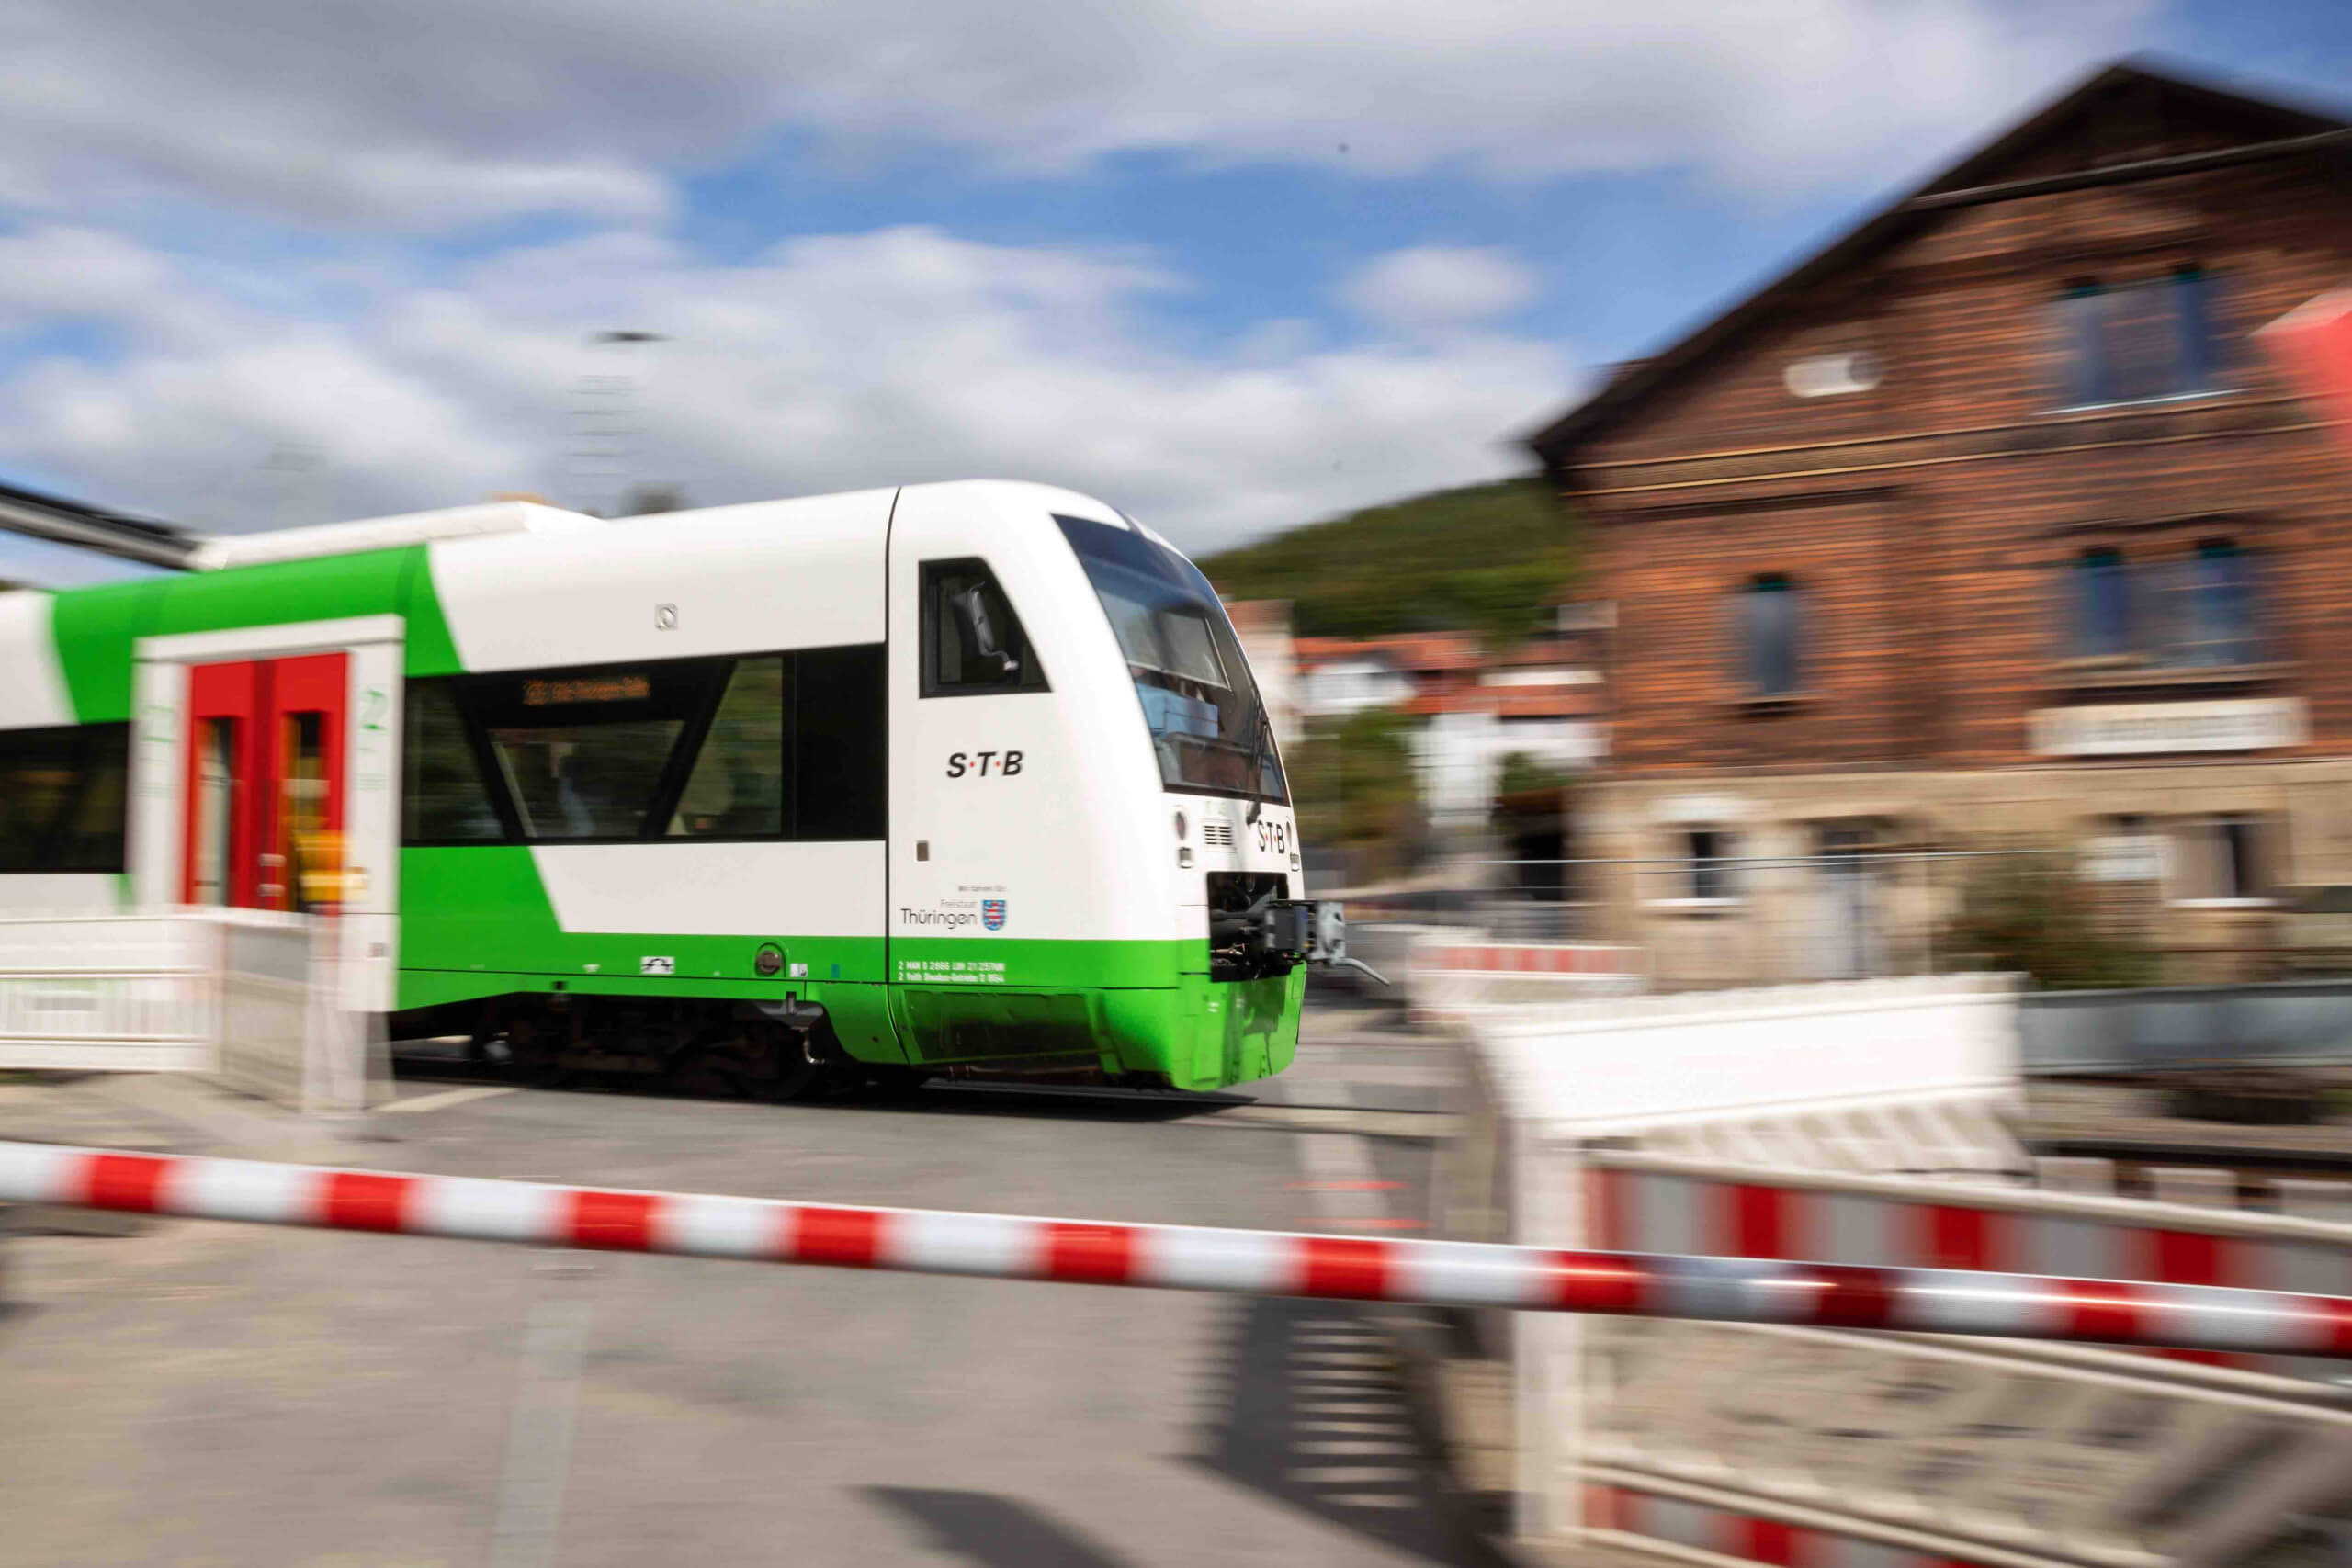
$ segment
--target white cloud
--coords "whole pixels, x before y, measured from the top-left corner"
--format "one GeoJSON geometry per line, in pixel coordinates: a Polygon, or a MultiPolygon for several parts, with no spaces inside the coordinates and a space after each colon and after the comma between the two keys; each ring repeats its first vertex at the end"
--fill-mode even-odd
{"type": "Polygon", "coordinates": [[[1541,282],[1532,269],[1503,247],[1418,246],[1387,253],[1363,264],[1340,284],[1340,297],[1350,309],[1374,323],[1408,331],[1454,327],[1495,319],[1521,308],[1536,296],[1541,282]]]}
{"type": "Polygon", "coordinates": [[[2157,0],[1573,0],[1533,6],[1513,0],[1038,0],[1011,10],[953,0],[808,0],[783,6],[719,0],[236,0],[131,7],[69,0],[15,0],[0,60],[0,199],[59,209],[170,192],[306,220],[430,229],[534,211],[643,221],[666,209],[668,174],[731,162],[779,135],[808,137],[838,158],[945,150],[1001,170],[1063,172],[1117,152],[1316,165],[1388,175],[1449,168],[1488,179],[1690,166],[1728,183],[1781,189],[1917,164],[1922,148],[1974,131],[2097,57],[2139,40],[2157,0]]]}
{"type": "MultiPolygon", "coordinates": [[[[580,412],[582,376],[628,371],[635,412],[625,455],[628,479],[681,482],[702,503],[954,477],[1035,477],[1101,494],[1199,549],[1377,500],[1524,468],[1508,441],[1566,397],[1573,370],[1559,347],[1465,329],[1439,337],[1333,345],[1294,323],[1270,323],[1216,349],[1161,329],[1154,307],[1186,283],[1133,253],[977,243],[925,227],[802,238],[743,265],[711,265],[646,235],[609,235],[497,256],[446,288],[388,288],[347,327],[264,311],[176,277],[168,323],[126,290],[107,315],[125,346],[107,361],[50,360],[0,385],[0,461],[72,479],[79,492],[211,528],[261,526],[466,502],[495,490],[536,490],[571,502],[614,482],[579,462],[580,412]],[[586,347],[588,333],[617,322],[659,331],[668,341],[626,351],[586,347]]],[[[0,252],[0,304],[10,295],[0,252]]]]}
{"type": "Polygon", "coordinates": [[[120,237],[77,226],[49,226],[0,237],[0,323],[13,328],[141,315],[165,305],[172,270],[161,258],[120,237]]]}

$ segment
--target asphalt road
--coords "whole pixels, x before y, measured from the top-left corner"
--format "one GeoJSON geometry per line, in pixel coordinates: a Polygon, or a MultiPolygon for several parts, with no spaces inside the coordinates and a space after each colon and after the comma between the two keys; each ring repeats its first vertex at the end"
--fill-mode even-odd
{"type": "MultiPolygon", "coordinates": [[[[0,1353],[0,1564],[303,1564],[321,1568],[907,1562],[1069,1568],[1485,1562],[1434,1498],[1375,1335],[1350,1306],[498,1247],[167,1221],[124,1238],[41,1237],[13,1242],[0,1353]]],[[[901,1105],[781,1106],[408,1078],[386,1142],[346,1162],[458,1174],[1105,1219],[1408,1234],[1426,1209],[1425,1176],[1450,1068],[1444,1052],[1357,1012],[1317,1008],[1294,1073],[1243,1094],[1196,1098],[959,1089],[928,1090],[901,1105]]]]}

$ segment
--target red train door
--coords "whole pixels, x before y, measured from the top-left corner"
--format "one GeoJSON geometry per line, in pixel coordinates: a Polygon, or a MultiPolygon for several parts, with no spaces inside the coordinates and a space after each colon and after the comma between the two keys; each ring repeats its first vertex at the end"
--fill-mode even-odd
{"type": "Polygon", "coordinates": [[[338,653],[200,665],[191,667],[183,897],[189,903],[282,909],[311,908],[332,901],[340,881],[348,655],[338,653]]]}

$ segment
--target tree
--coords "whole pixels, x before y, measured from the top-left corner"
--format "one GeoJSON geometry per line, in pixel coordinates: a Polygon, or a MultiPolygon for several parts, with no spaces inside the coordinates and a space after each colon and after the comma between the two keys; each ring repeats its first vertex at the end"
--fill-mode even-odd
{"type": "Polygon", "coordinates": [[[1302,832],[1308,843],[1345,851],[1354,877],[1374,879],[1407,870],[1419,857],[1427,833],[1409,741],[1414,722],[1390,710],[1372,709],[1318,726],[1288,757],[1290,782],[1302,832]]]}
{"type": "Polygon", "coordinates": [[[1565,792],[1572,784],[1572,774],[1565,768],[1524,752],[1513,751],[1505,755],[1500,761],[1495,793],[1498,802],[1514,796],[1542,793],[1557,795],[1565,792]]]}
{"type": "Polygon", "coordinates": [[[1540,626],[1554,600],[1575,580],[1577,524],[1541,479],[1528,478],[1422,495],[1287,532],[1202,559],[1201,569],[1229,598],[1289,600],[1301,635],[1365,637],[1408,631],[1471,630],[1497,648],[1521,641],[1540,626]]]}

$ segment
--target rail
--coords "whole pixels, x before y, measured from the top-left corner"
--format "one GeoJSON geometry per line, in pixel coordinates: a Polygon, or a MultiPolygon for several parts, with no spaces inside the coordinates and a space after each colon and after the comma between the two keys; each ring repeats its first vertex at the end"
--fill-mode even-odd
{"type": "Polygon", "coordinates": [[[229,1221],[794,1264],[1080,1283],[1849,1329],[1886,1330],[2352,1359],[2352,1298],[2177,1284],[2089,1280],[2003,1273],[1638,1254],[1066,1220],[968,1213],[815,1205],[736,1197],[607,1190],[0,1142],[0,1200],[229,1221]]]}

